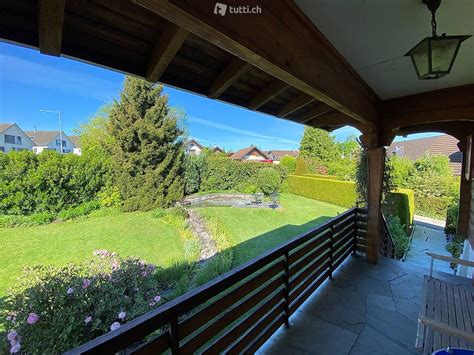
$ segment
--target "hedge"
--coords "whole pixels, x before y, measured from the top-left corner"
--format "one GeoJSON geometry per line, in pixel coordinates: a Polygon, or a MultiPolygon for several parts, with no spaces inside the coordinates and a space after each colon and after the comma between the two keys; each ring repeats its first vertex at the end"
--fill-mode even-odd
{"type": "Polygon", "coordinates": [[[391,192],[387,197],[386,207],[388,214],[398,216],[401,224],[405,226],[407,233],[414,220],[415,205],[414,198],[414,191],[410,189],[400,189],[391,192]]]}
{"type": "Polygon", "coordinates": [[[326,179],[337,180],[341,180],[340,177],[333,175],[328,175],[316,174],[309,173],[305,174],[301,174],[301,176],[311,177],[315,178],[326,179]]]}
{"type": "Polygon", "coordinates": [[[289,192],[299,195],[321,201],[350,208],[356,205],[356,188],[354,182],[342,181],[331,179],[325,179],[306,176],[289,175],[287,180],[290,188],[289,192]]]}

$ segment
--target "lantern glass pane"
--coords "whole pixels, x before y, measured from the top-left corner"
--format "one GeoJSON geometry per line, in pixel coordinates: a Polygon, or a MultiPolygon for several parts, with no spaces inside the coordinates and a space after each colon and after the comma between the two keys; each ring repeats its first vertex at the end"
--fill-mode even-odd
{"type": "Polygon", "coordinates": [[[459,38],[445,38],[439,37],[435,39],[431,39],[432,61],[432,72],[449,72],[451,64],[455,57],[459,42],[459,38]]]}
{"type": "Polygon", "coordinates": [[[415,65],[419,76],[422,77],[429,73],[429,67],[428,44],[428,39],[426,39],[421,42],[414,48],[412,50],[410,54],[415,65]]]}

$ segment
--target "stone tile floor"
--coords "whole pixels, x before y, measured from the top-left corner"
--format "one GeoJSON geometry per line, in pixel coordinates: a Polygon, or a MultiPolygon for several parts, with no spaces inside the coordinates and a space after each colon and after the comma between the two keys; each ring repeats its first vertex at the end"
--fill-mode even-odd
{"type": "MultiPolygon", "coordinates": [[[[386,354],[400,355],[417,353],[414,347],[419,309],[421,300],[423,275],[428,273],[428,269],[413,263],[406,263],[382,257],[377,265],[368,264],[362,257],[357,256],[348,258],[334,274],[334,280],[326,280],[318,291],[308,299],[290,319],[290,328],[281,327],[262,347],[258,353],[263,354],[329,354],[333,355],[344,354],[375,354],[379,355],[386,354]]],[[[438,273],[435,277],[450,277],[452,276],[438,273]]]]}

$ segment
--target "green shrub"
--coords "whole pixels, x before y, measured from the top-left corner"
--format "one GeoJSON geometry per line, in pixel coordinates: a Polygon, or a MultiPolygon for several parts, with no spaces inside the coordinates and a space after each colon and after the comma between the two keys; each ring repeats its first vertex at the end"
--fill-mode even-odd
{"type": "Polygon", "coordinates": [[[294,174],[297,175],[301,175],[308,174],[310,173],[306,163],[306,161],[303,157],[299,157],[296,162],[296,164],[294,174]]]}
{"type": "Polygon", "coordinates": [[[448,207],[453,203],[454,199],[450,197],[444,196],[427,196],[419,195],[415,193],[416,205],[417,214],[442,220],[446,218],[446,212],[448,207]]]}
{"type": "Polygon", "coordinates": [[[327,179],[335,180],[339,180],[341,179],[337,176],[332,175],[328,175],[314,174],[309,173],[307,174],[303,174],[302,176],[312,177],[316,178],[327,179]]]}
{"type": "Polygon", "coordinates": [[[412,224],[413,225],[415,209],[414,194],[413,190],[407,189],[398,189],[387,194],[384,207],[384,212],[388,215],[398,216],[401,223],[405,227],[407,233],[412,224]]]}
{"type": "Polygon", "coordinates": [[[332,179],[325,179],[302,176],[290,175],[287,180],[290,187],[290,192],[299,195],[317,200],[326,202],[350,208],[351,207],[355,206],[356,200],[355,182],[339,181],[332,179]]]}
{"type": "Polygon", "coordinates": [[[18,215],[0,215],[0,228],[9,227],[18,227],[23,226],[25,227],[42,225],[50,223],[55,219],[55,214],[48,212],[41,212],[26,216],[18,215]]]}
{"type": "Polygon", "coordinates": [[[286,168],[290,174],[294,173],[296,168],[297,162],[297,158],[290,156],[283,156],[280,161],[280,165],[286,167],[286,168]]]}
{"type": "Polygon", "coordinates": [[[97,196],[99,200],[102,207],[120,207],[122,203],[122,201],[119,188],[118,187],[109,185],[110,186],[105,186],[98,194],[97,196]]]}
{"type": "Polygon", "coordinates": [[[258,189],[266,195],[270,195],[272,193],[279,191],[281,184],[281,177],[279,173],[275,169],[268,167],[262,169],[258,172],[257,179],[258,189]]]}
{"type": "Polygon", "coordinates": [[[83,203],[77,206],[61,211],[58,215],[58,219],[62,221],[65,221],[82,217],[89,215],[91,212],[99,208],[100,208],[100,202],[95,200],[96,201],[91,201],[83,203]]]}
{"type": "Polygon", "coordinates": [[[457,203],[448,207],[446,216],[445,233],[448,236],[452,236],[456,235],[457,231],[458,215],[459,208],[457,203]]]}
{"type": "Polygon", "coordinates": [[[136,259],[128,258],[124,259],[104,250],[94,252],[97,256],[92,260],[78,264],[71,264],[63,266],[44,265],[26,268],[17,285],[10,290],[2,305],[1,318],[2,327],[10,332],[11,344],[2,336],[0,348],[1,353],[7,353],[15,343],[21,344],[21,353],[36,354],[52,354],[61,353],[108,332],[114,327],[118,327],[139,316],[157,307],[162,302],[160,294],[164,286],[156,276],[155,266],[136,259]]]}
{"type": "Polygon", "coordinates": [[[204,155],[199,155],[195,156],[191,155],[186,155],[184,161],[184,173],[183,177],[184,185],[184,191],[186,195],[190,195],[199,191],[201,187],[201,183],[205,161],[204,155]]]}
{"type": "Polygon", "coordinates": [[[409,247],[409,238],[407,234],[403,225],[402,225],[398,216],[388,216],[387,221],[388,228],[391,234],[395,244],[395,255],[396,259],[401,259],[409,247]]]}

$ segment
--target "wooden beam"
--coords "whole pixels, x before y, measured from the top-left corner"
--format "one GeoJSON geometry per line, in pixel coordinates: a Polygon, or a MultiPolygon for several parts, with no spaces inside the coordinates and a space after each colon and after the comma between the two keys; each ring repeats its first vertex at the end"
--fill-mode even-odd
{"type": "Polygon", "coordinates": [[[396,135],[403,136],[410,134],[422,133],[431,132],[437,132],[447,134],[452,136],[461,141],[466,136],[467,132],[474,132],[474,122],[462,122],[449,122],[449,125],[445,122],[437,122],[421,124],[407,126],[401,128],[394,132],[396,135]]]}
{"type": "Polygon", "coordinates": [[[363,134],[367,134],[373,131],[369,126],[365,125],[358,121],[351,118],[340,112],[339,112],[333,110],[326,113],[324,113],[306,122],[305,124],[312,127],[317,128],[321,128],[326,129],[334,127],[334,130],[343,126],[351,126],[357,129],[363,133],[363,134]]]}
{"type": "Polygon", "coordinates": [[[424,124],[429,128],[428,124],[434,124],[442,122],[474,122],[474,85],[462,86],[439,90],[397,98],[384,101],[380,104],[381,120],[381,128],[385,131],[396,130],[408,126],[424,124]]]}
{"type": "Polygon", "coordinates": [[[283,108],[278,111],[277,116],[280,117],[284,117],[294,112],[311,103],[315,101],[316,100],[312,97],[304,93],[297,97],[293,100],[287,103],[283,108]]]}
{"type": "Polygon", "coordinates": [[[257,5],[260,10],[258,14],[245,16],[245,25],[242,24],[242,16],[234,15],[222,16],[214,14],[215,2],[207,1],[167,0],[132,0],[136,3],[199,36],[211,43],[237,56],[282,81],[359,121],[375,126],[378,119],[376,104],[379,98],[374,93],[293,1],[251,0],[245,4],[251,8],[257,5]]]}
{"type": "Polygon", "coordinates": [[[229,87],[236,81],[238,80],[239,76],[243,74],[251,65],[237,57],[234,57],[231,61],[217,77],[216,77],[211,85],[209,92],[208,97],[213,98],[217,98],[229,87]]]}
{"type": "Polygon", "coordinates": [[[299,123],[306,123],[310,121],[315,119],[320,116],[328,113],[333,110],[332,107],[331,107],[326,104],[321,102],[321,103],[316,104],[318,105],[316,106],[300,117],[295,120],[299,123]]]}
{"type": "Polygon", "coordinates": [[[63,31],[64,16],[65,0],[39,0],[38,7],[38,21],[39,29],[38,27],[39,41],[39,49],[41,53],[55,56],[59,56],[61,52],[62,37],[63,31]]]}
{"type": "Polygon", "coordinates": [[[262,90],[255,95],[250,101],[247,108],[254,110],[262,106],[266,103],[282,93],[289,88],[287,84],[277,79],[274,80],[262,90]]]}
{"type": "Polygon", "coordinates": [[[148,63],[146,78],[149,81],[154,82],[158,81],[182,45],[189,33],[188,31],[170,22],[165,28],[154,47],[148,63]]]}

